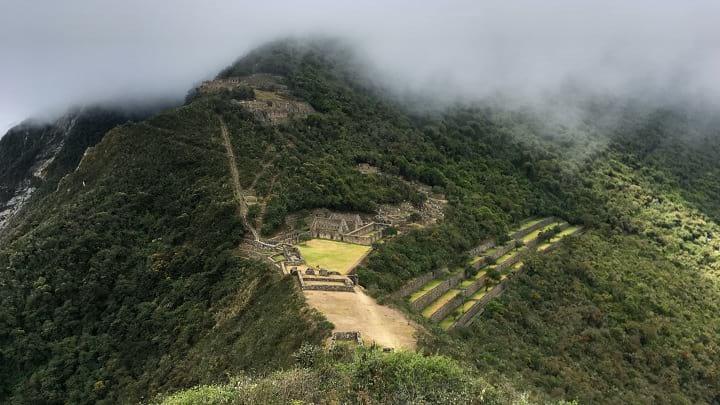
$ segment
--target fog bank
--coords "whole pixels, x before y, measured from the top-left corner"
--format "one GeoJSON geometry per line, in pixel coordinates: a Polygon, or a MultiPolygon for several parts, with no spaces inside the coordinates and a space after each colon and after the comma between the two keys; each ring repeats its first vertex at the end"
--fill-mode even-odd
{"type": "Polygon", "coordinates": [[[367,1],[361,2],[335,0],[242,2],[226,0],[192,1],[185,0],[123,1],[72,0],[63,2],[6,0],[0,3],[0,131],[32,115],[49,115],[80,103],[181,98],[195,82],[210,77],[244,53],[266,41],[285,36],[326,35],[349,41],[374,68],[372,78],[400,92],[427,92],[439,101],[474,100],[501,94],[511,99],[539,99],[568,86],[599,94],[624,96],[642,93],[645,97],[691,100],[717,104],[720,95],[720,3],[711,1],[605,1],[601,2],[559,1],[367,1]]]}

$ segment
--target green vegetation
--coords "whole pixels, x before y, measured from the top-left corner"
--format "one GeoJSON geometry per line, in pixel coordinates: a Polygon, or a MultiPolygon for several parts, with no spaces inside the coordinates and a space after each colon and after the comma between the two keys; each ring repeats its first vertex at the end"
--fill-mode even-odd
{"type": "Polygon", "coordinates": [[[12,197],[15,190],[26,181],[30,187],[38,188],[43,192],[50,192],[55,190],[60,179],[65,175],[75,169],[86,149],[98,143],[107,131],[118,125],[133,119],[143,119],[148,113],[131,113],[109,110],[97,107],[71,111],[54,124],[47,124],[30,121],[12,129],[0,139],[0,207],[12,197]],[[52,159],[40,175],[44,178],[34,176],[32,171],[38,168],[38,162],[52,159]]]}
{"type": "Polygon", "coordinates": [[[438,279],[436,280],[432,280],[424,285],[421,289],[412,294],[409,298],[410,302],[413,302],[424,295],[431,290],[444,281],[442,279],[438,279]]]}
{"type": "Polygon", "coordinates": [[[319,342],[327,335],[328,325],[306,309],[291,279],[283,279],[259,262],[238,259],[231,254],[244,232],[237,217],[212,101],[200,101],[159,115],[144,123],[121,126],[109,132],[58,191],[39,199],[18,228],[18,236],[0,246],[0,402],[53,403],[133,402],[152,393],[198,383],[216,381],[228,371],[267,370],[290,364],[292,354],[304,341],[319,342]]]}
{"type": "MultiPolygon", "coordinates": [[[[197,386],[164,399],[167,403],[304,401],[309,402],[503,402],[524,400],[479,381],[485,375],[496,388],[510,381],[539,400],[574,399],[590,403],[714,403],[720,397],[719,356],[720,199],[718,125],[700,125],[680,112],[626,108],[628,114],[606,120],[617,104],[600,101],[587,105],[587,116],[574,123],[554,124],[532,112],[475,106],[434,113],[410,112],[359,80],[344,50],[282,42],[255,51],[223,72],[224,77],[262,72],[282,75],[292,95],[310,103],[317,113],[272,127],[236,105],[232,99],[273,95],[244,91],[191,96],[185,106],[167,111],[141,123],[123,125],[105,134],[75,173],[80,145],[59,173],[68,173],[57,192],[39,194],[0,246],[0,403],[57,403],[136,402],[156,394],[197,386]],[[447,333],[431,325],[419,349],[444,356],[368,351],[322,355],[302,343],[320,344],[331,326],[307,309],[293,281],[278,274],[262,262],[237,257],[236,247],[245,234],[230,187],[225,153],[219,139],[219,116],[227,123],[243,188],[253,184],[257,197],[268,202],[261,229],[266,236],[284,227],[287,214],[317,208],[373,213],[379,204],[409,201],[420,207],[424,198],[407,180],[420,182],[445,195],[449,203],[442,223],[398,235],[377,246],[357,273],[370,293],[383,299],[413,277],[441,268],[466,270],[467,251],[489,237],[505,243],[511,225],[527,217],[557,216],[587,231],[547,254],[523,258],[524,271],[511,278],[503,296],[493,300],[471,327],[447,333]],[[382,173],[363,175],[356,170],[357,163],[370,163],[382,173]]],[[[483,288],[457,310],[465,310],[485,293],[483,288]]],[[[486,275],[502,280],[506,275],[488,268],[486,275]]],[[[27,169],[30,162],[21,158],[15,167],[27,169]]],[[[88,129],[89,139],[103,132],[88,129]]]]}
{"type": "Polygon", "coordinates": [[[228,404],[347,403],[422,403],[445,404],[467,403],[472,404],[527,403],[527,397],[508,387],[496,388],[484,382],[477,374],[444,356],[425,356],[404,352],[387,354],[371,349],[354,350],[339,345],[328,353],[318,350],[312,350],[311,365],[273,373],[265,377],[237,376],[225,385],[203,386],[176,393],[158,400],[163,405],[228,404]]]}
{"type": "Polygon", "coordinates": [[[458,295],[462,291],[458,289],[451,289],[439,297],[439,298],[423,309],[422,314],[424,317],[428,318],[431,316],[446,303],[458,295]]]}
{"type": "Polygon", "coordinates": [[[308,266],[319,267],[339,272],[342,274],[346,274],[371,250],[370,246],[361,245],[322,239],[312,239],[297,245],[308,266]]]}
{"type": "Polygon", "coordinates": [[[584,403],[611,402],[639,403],[646,402],[712,402],[720,387],[717,377],[720,352],[716,337],[720,326],[717,318],[708,318],[708,314],[720,309],[720,300],[716,283],[665,260],[661,251],[640,238],[593,233],[567,241],[567,248],[525,261],[525,271],[513,280],[503,296],[488,305],[484,314],[466,331],[459,331],[463,345],[459,352],[473,359],[480,370],[504,376],[518,374],[525,383],[553,398],[577,399],[584,403]]]}

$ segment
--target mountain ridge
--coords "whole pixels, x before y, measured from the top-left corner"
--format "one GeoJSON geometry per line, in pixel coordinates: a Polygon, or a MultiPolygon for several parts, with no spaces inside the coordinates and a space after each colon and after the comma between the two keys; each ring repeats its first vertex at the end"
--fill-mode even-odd
{"type": "Polygon", "coordinates": [[[572,127],[547,121],[528,112],[468,106],[428,115],[408,111],[345,68],[349,62],[320,46],[277,42],[253,52],[221,72],[216,79],[238,78],[238,86],[226,91],[191,93],[184,105],[162,111],[139,122],[127,122],[104,133],[90,152],[71,155],[79,162],[48,193],[35,194],[0,250],[0,399],[15,402],[139,402],[183,388],[199,386],[176,396],[221,394],[229,402],[243,403],[244,398],[267,398],[281,386],[285,400],[349,401],[509,402],[529,398],[517,392],[528,391],[533,401],[642,402],[714,402],[720,393],[716,377],[719,351],[711,336],[720,329],[717,292],[716,205],[712,198],[720,187],[712,179],[718,139],[670,114],[632,115],[609,132],[605,121],[588,119],[572,127]],[[442,221],[385,238],[356,270],[363,288],[382,303],[393,305],[424,328],[417,353],[382,354],[370,349],[319,349],[333,327],[306,303],[294,279],[239,249],[247,238],[255,239],[245,220],[251,211],[237,208],[248,189],[265,205],[258,234],[262,239],[307,226],[301,223],[315,208],[374,215],[383,204],[423,205],[426,197],[414,183],[448,198],[442,221]],[[545,255],[524,257],[524,270],[508,280],[505,294],[491,301],[470,327],[445,332],[391,297],[408,279],[447,267],[466,271],[467,251],[489,238],[505,241],[512,226],[531,215],[554,216],[586,227],[589,231],[545,255]],[[288,100],[308,103],[313,109],[274,120],[261,112],[288,100]],[[272,91],[242,84],[241,79],[259,73],[283,76],[272,91]],[[321,397],[313,396],[311,386],[299,382],[331,375],[321,397]],[[707,147],[698,148],[680,135],[693,130],[706,135],[707,147]],[[699,168],[708,172],[697,181],[682,181],[699,168]],[[693,313],[687,313],[674,290],[681,290],[693,313]],[[607,356],[616,360],[612,369],[601,369],[607,356]],[[574,150],[593,150],[577,159],[574,150]],[[644,143],[649,127],[653,142],[644,143]],[[374,168],[363,173],[357,165],[374,168]]]}

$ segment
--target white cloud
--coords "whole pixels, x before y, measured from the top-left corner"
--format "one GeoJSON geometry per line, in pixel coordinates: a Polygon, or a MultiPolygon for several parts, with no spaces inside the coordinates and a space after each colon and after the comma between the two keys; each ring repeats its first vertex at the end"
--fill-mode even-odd
{"type": "Polygon", "coordinates": [[[299,1],[160,0],[99,1],[95,0],[43,1],[7,0],[0,3],[0,127],[34,114],[63,109],[72,104],[116,99],[182,96],[194,82],[208,77],[254,46],[280,36],[317,33],[349,39],[378,67],[380,79],[401,89],[428,88],[445,97],[479,98],[500,91],[522,96],[543,94],[570,79],[594,91],[618,93],[639,91],[719,99],[720,88],[720,3],[711,1],[614,0],[602,1],[553,0],[543,1],[347,1],[329,0],[299,1]]]}

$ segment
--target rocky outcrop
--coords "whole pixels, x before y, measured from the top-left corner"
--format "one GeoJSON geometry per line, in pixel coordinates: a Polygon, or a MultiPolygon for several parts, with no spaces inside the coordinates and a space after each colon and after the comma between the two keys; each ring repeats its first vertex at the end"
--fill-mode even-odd
{"type": "Polygon", "coordinates": [[[99,143],[107,131],[118,125],[134,119],[143,119],[155,109],[137,113],[124,112],[95,107],[75,109],[52,122],[28,120],[9,130],[0,140],[0,236],[33,195],[40,190],[54,191],[62,178],[76,169],[87,149],[99,143]]]}

